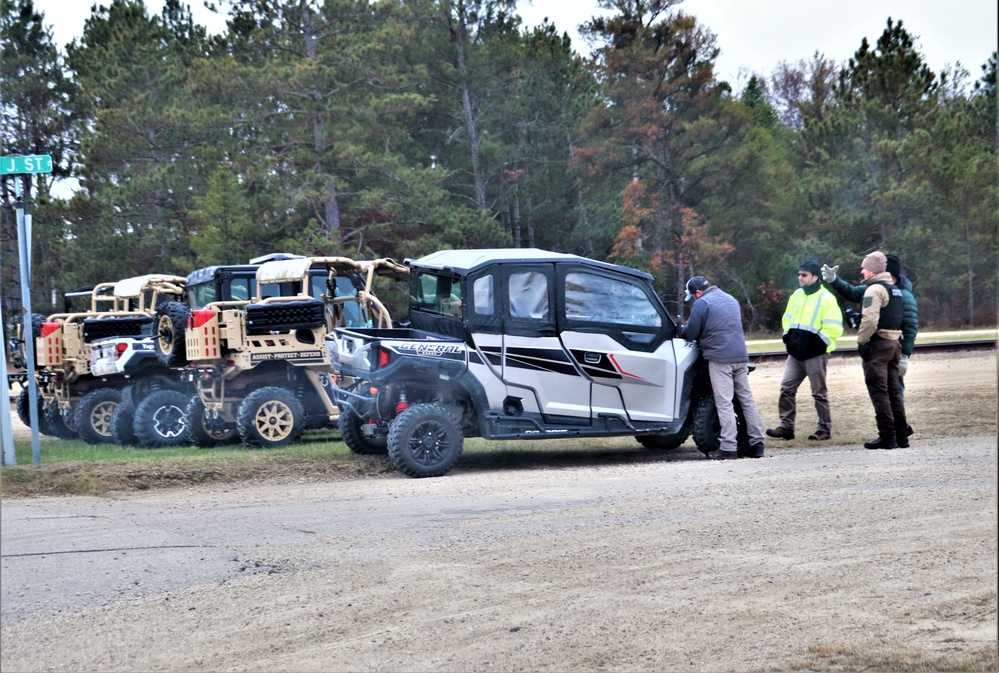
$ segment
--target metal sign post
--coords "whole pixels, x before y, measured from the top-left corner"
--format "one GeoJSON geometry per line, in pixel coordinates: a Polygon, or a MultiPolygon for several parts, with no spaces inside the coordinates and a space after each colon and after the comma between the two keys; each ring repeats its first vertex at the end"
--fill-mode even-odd
{"type": "Polygon", "coordinates": [[[35,341],[32,325],[29,281],[30,277],[29,258],[28,251],[32,242],[28,238],[24,212],[23,200],[19,197],[16,202],[21,275],[21,287],[23,314],[22,329],[26,359],[26,366],[28,374],[29,414],[31,429],[31,438],[33,465],[40,465],[41,461],[39,431],[38,387],[35,375],[35,341]]]}
{"type": "MultiPolygon", "coordinates": [[[[22,326],[28,376],[29,411],[33,464],[40,465],[41,461],[39,434],[38,388],[35,373],[35,342],[31,319],[30,278],[31,241],[29,232],[30,216],[25,216],[23,199],[21,193],[21,179],[15,176],[15,187],[22,303],[22,326]]],[[[27,156],[12,156],[0,158],[0,175],[13,175],[43,173],[50,173],[52,169],[52,160],[50,155],[31,155],[27,156]]],[[[8,395],[7,411],[9,415],[9,392],[8,395]]],[[[4,386],[8,385],[5,375],[4,386]]],[[[6,463],[6,446],[4,452],[6,463]]]]}

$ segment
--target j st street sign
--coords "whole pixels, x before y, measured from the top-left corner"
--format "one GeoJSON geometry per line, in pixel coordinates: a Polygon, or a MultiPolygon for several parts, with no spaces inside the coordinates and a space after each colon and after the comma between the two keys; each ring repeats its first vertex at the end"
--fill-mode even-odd
{"type": "Polygon", "coordinates": [[[46,173],[51,173],[53,165],[51,155],[28,155],[26,156],[7,156],[0,158],[0,175],[12,175],[46,173]]]}

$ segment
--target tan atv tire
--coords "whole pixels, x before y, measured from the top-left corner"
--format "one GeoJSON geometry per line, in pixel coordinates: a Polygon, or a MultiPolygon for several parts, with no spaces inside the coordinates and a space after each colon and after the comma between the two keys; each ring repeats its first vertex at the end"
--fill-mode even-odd
{"type": "Polygon", "coordinates": [[[78,431],[79,437],[90,444],[100,444],[112,442],[111,421],[113,413],[121,399],[121,391],[113,388],[97,388],[84,395],[74,412],[74,423],[78,431]]]}
{"type": "Polygon", "coordinates": [[[269,386],[257,390],[246,397],[240,405],[237,414],[237,427],[243,443],[248,446],[263,448],[275,448],[299,441],[304,428],[304,410],[302,405],[289,390],[274,386],[269,386]]]}

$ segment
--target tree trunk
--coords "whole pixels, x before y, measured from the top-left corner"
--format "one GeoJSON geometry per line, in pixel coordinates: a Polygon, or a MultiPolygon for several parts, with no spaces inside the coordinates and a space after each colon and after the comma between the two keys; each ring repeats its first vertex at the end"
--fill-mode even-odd
{"type": "Polygon", "coordinates": [[[966,249],[967,271],[968,278],[967,281],[969,328],[975,328],[974,277],[973,251],[972,240],[972,233],[969,226],[966,223],[966,249]]]}
{"type": "MultiPolygon", "coordinates": [[[[519,177],[514,184],[514,198],[512,219],[514,232],[514,247],[521,248],[521,216],[519,190],[519,177]]],[[[533,245],[528,246],[533,248],[533,245]]]]}
{"type": "MultiPolygon", "coordinates": [[[[341,226],[337,191],[333,175],[324,173],[324,156],[328,147],[325,141],[325,125],[321,111],[323,102],[323,97],[317,90],[310,95],[315,105],[313,113],[313,147],[316,154],[315,173],[326,181],[328,197],[324,202],[323,223],[324,235],[328,238],[333,238],[334,234],[340,232],[341,226]]],[[[302,0],[299,5],[302,12],[302,28],[308,60],[317,60],[315,29],[312,14],[307,0],[302,0]]]]}
{"type": "Polygon", "coordinates": [[[482,211],[486,211],[486,196],[484,184],[481,173],[479,152],[481,143],[481,139],[477,131],[474,112],[469,93],[469,77],[465,57],[465,47],[469,42],[465,8],[463,3],[459,3],[458,10],[458,30],[452,31],[453,39],[455,44],[464,116],[470,144],[470,155],[472,167],[474,187],[477,207],[482,211]]]}
{"type": "Polygon", "coordinates": [[[3,313],[5,321],[12,322],[21,315],[19,311],[15,312],[15,307],[19,307],[21,294],[19,255],[16,215],[13,205],[10,201],[8,191],[4,187],[3,192],[3,248],[0,252],[0,260],[2,264],[1,270],[4,281],[0,286],[0,299],[3,303],[3,313]]]}

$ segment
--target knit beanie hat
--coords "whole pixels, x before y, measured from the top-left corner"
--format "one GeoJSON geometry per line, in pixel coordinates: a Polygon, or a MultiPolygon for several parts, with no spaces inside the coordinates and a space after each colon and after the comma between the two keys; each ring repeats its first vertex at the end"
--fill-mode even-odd
{"type": "Polygon", "coordinates": [[[821,267],[818,261],[813,259],[809,259],[802,264],[799,268],[799,271],[805,271],[812,274],[812,275],[819,276],[821,275],[821,267]]]}
{"type": "Polygon", "coordinates": [[[867,255],[862,262],[862,269],[865,269],[875,274],[879,274],[886,271],[887,260],[885,255],[878,250],[867,255]]]}
{"type": "Polygon", "coordinates": [[[893,254],[886,255],[886,271],[897,279],[901,277],[901,263],[899,257],[893,254]]]}

